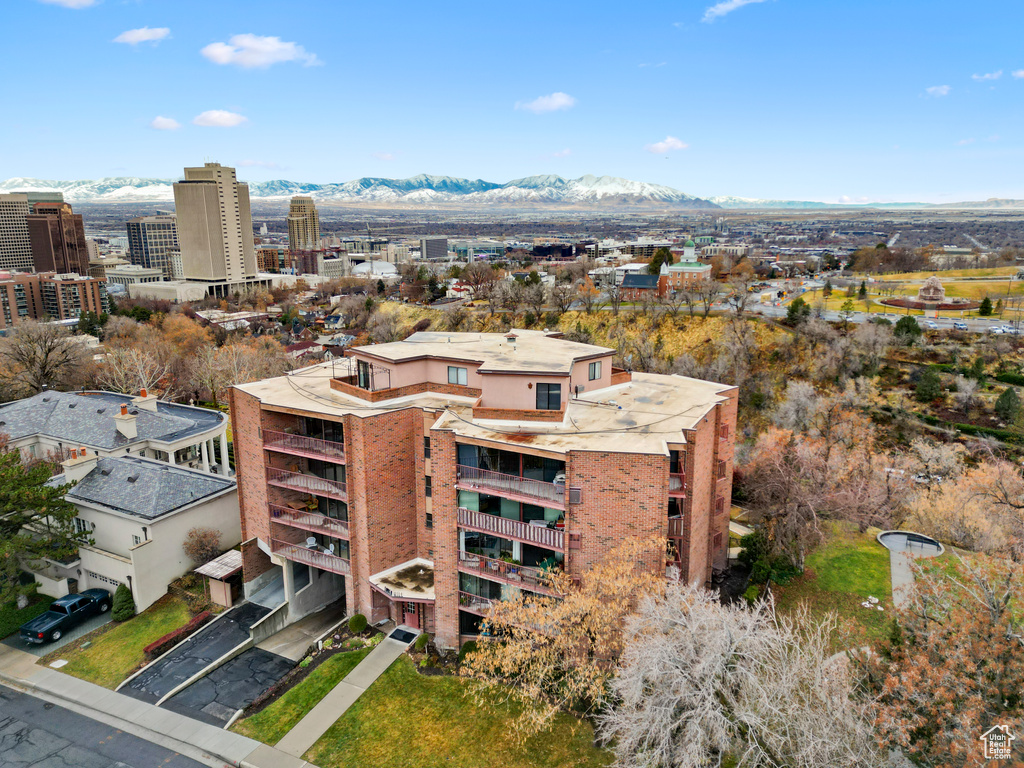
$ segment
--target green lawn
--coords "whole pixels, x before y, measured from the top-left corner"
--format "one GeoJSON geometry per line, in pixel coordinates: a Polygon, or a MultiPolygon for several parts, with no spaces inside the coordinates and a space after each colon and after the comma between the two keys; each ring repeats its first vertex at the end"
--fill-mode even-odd
{"type": "Polygon", "coordinates": [[[358,766],[394,766],[485,768],[500,764],[504,768],[593,768],[611,765],[612,754],[594,747],[592,727],[567,715],[559,715],[552,728],[519,743],[509,727],[516,709],[497,704],[497,711],[480,707],[467,692],[469,681],[453,676],[419,676],[408,656],[402,656],[386,671],[303,757],[323,768],[358,766]]]}
{"type": "Polygon", "coordinates": [[[792,611],[802,602],[807,604],[812,614],[822,615],[830,611],[838,614],[841,634],[835,638],[836,649],[858,647],[886,636],[892,607],[889,552],[876,541],[877,528],[862,534],[853,526],[836,523],[825,543],[807,557],[805,573],[786,586],[773,588],[778,608],[783,611],[792,611]],[[884,611],[863,608],[861,604],[869,595],[878,598],[884,611]]]}
{"type": "Polygon", "coordinates": [[[23,609],[17,609],[14,602],[0,608],[0,639],[3,639],[17,632],[23,624],[40,615],[46,611],[55,598],[37,594],[34,598],[30,598],[33,602],[23,609]]]}
{"type": "Polygon", "coordinates": [[[44,657],[40,662],[46,664],[62,658],[68,662],[60,671],[108,688],[113,689],[145,662],[143,650],[146,646],[189,621],[191,615],[183,601],[170,595],[166,595],[140,614],[128,621],[120,624],[111,623],[44,657]],[[91,643],[87,649],[80,648],[85,641],[91,643]]]}
{"type": "Polygon", "coordinates": [[[359,650],[335,654],[277,700],[256,714],[235,723],[232,729],[243,735],[274,745],[370,652],[370,647],[359,650]]]}

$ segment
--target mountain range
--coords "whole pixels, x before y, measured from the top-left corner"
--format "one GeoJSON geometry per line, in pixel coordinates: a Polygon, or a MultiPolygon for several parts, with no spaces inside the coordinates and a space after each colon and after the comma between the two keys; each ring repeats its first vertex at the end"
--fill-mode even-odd
{"type": "MultiPolygon", "coordinates": [[[[1002,199],[944,204],[916,203],[885,203],[839,204],[812,201],[760,199],[729,196],[697,197],[670,187],[615,177],[586,175],[576,179],[566,179],[556,175],[536,175],[503,183],[421,174],[407,179],[365,177],[342,183],[317,184],[282,180],[249,183],[250,195],[254,201],[284,201],[295,195],[309,195],[319,202],[374,206],[396,205],[480,208],[524,205],[614,208],[619,207],[648,207],[690,209],[773,210],[855,209],[870,208],[1024,209],[1024,200],[1002,199]]],[[[173,179],[126,177],[110,177],[101,179],[69,181],[15,178],[0,182],[0,193],[20,191],[60,191],[70,203],[140,203],[173,202],[173,179]]]]}

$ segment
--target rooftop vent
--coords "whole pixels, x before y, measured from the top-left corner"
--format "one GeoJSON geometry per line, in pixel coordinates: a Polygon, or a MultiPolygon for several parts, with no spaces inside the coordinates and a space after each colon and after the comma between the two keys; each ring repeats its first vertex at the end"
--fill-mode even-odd
{"type": "Polygon", "coordinates": [[[77,405],[77,403],[70,403],[68,407],[70,408],[68,409],[74,409],[77,405]]]}
{"type": "Polygon", "coordinates": [[[45,397],[41,399],[44,403],[49,402],[51,398],[49,397],[45,397]]]}
{"type": "Polygon", "coordinates": [[[111,474],[111,470],[108,468],[106,468],[101,470],[101,475],[105,476],[109,476],[111,474]]]}
{"type": "Polygon", "coordinates": [[[106,408],[101,408],[97,409],[97,414],[102,414],[105,412],[106,408]]]}
{"type": "Polygon", "coordinates": [[[133,474],[135,475],[132,475],[127,478],[127,482],[132,483],[134,483],[138,480],[139,476],[138,474],[133,474]]]}

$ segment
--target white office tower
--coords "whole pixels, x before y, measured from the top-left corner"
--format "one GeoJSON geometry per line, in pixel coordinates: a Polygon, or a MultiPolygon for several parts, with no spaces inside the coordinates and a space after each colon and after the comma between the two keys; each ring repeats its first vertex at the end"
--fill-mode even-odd
{"type": "Polygon", "coordinates": [[[17,194],[0,194],[0,269],[7,270],[33,271],[33,260],[28,231],[27,218],[29,211],[28,195],[17,194]]]}

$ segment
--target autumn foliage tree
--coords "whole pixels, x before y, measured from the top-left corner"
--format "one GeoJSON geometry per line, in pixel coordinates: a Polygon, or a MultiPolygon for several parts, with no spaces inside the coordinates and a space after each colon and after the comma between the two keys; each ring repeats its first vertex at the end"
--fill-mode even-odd
{"type": "Polygon", "coordinates": [[[874,701],[876,727],[883,747],[901,750],[917,764],[931,768],[959,768],[987,765],[979,740],[982,733],[996,724],[1007,725],[1012,733],[1024,734],[1024,575],[1015,563],[974,555],[970,561],[958,557],[946,567],[929,560],[915,566],[915,586],[907,606],[899,610],[892,637],[861,662],[867,673],[867,690],[874,701]]]}
{"type": "Polygon", "coordinates": [[[664,576],[656,575],[665,558],[665,540],[631,540],[619,545],[600,562],[586,571],[578,584],[562,570],[549,571],[548,578],[552,596],[522,592],[517,598],[495,602],[485,619],[486,633],[500,640],[481,644],[476,652],[468,656],[462,672],[484,683],[480,690],[481,705],[512,699],[524,706],[515,727],[525,734],[541,729],[562,708],[589,711],[606,699],[608,685],[625,642],[623,635],[624,618],[634,611],[642,596],[664,589],[664,576]]]}

